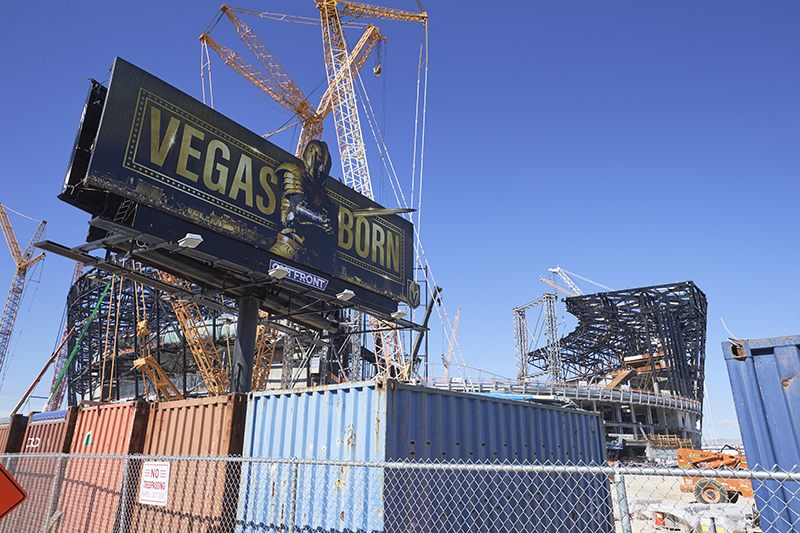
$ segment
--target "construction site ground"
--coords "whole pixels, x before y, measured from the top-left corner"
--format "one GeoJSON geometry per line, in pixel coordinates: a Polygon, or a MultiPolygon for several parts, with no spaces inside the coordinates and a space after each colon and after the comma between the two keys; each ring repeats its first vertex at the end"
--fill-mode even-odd
{"type": "MultiPolygon", "coordinates": [[[[639,499],[662,499],[664,504],[675,503],[696,503],[692,494],[680,492],[680,478],[642,475],[625,475],[625,483],[627,498],[629,502],[639,499]]],[[[648,519],[631,518],[631,532],[636,533],[662,533],[670,530],[663,527],[656,527],[652,518],[648,519]]],[[[740,498],[737,503],[755,506],[754,498],[740,498]]],[[[618,533],[623,533],[622,524],[618,519],[615,527],[618,533]]],[[[613,482],[611,485],[612,497],[616,497],[617,488],[613,482]]]]}

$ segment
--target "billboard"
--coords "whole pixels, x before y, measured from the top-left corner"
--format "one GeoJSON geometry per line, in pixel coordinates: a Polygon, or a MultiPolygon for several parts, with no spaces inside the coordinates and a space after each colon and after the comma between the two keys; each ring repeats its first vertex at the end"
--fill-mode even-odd
{"type": "Polygon", "coordinates": [[[283,264],[298,281],[320,292],[326,291],[326,277],[334,277],[391,299],[415,306],[419,305],[419,286],[413,282],[413,224],[329,176],[331,157],[325,142],[311,141],[299,159],[149,73],[117,57],[107,91],[93,83],[86,110],[102,108],[99,124],[94,124],[91,113],[85,110],[75,147],[78,154],[86,144],[87,131],[96,131],[88,165],[74,156],[60,198],[96,215],[109,216],[108,195],[78,196],[72,193],[78,185],[84,190],[108,192],[270,252],[270,264],[283,264]]]}

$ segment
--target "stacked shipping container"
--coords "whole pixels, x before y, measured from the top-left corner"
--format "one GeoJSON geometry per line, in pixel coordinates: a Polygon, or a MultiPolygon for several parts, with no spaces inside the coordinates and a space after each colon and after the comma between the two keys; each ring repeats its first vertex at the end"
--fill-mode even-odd
{"type": "MultiPolygon", "coordinates": [[[[153,533],[163,531],[220,532],[233,531],[239,480],[240,465],[236,463],[207,461],[203,462],[186,462],[169,460],[169,497],[163,506],[138,503],[142,499],[137,496],[133,509],[130,533],[153,533]],[[203,484],[196,483],[199,478],[203,484]]],[[[203,456],[212,457],[241,455],[246,408],[246,396],[241,394],[151,404],[143,453],[154,456],[203,456]]]]}
{"type": "MultiPolygon", "coordinates": [[[[595,413],[471,394],[463,394],[389,381],[360,383],[299,390],[252,393],[248,407],[244,456],[256,458],[293,458],[378,462],[395,461],[517,462],[522,463],[601,464],[605,459],[601,418],[595,413]]],[[[305,467],[293,474],[288,465],[265,462],[244,465],[237,520],[240,531],[278,530],[298,501],[296,526],[303,529],[326,531],[403,531],[434,516],[447,516],[448,523],[462,524],[491,520],[497,503],[471,488],[467,480],[454,484],[452,476],[426,471],[325,466],[305,467]],[[403,509],[404,523],[391,523],[392,512],[403,509]],[[293,496],[293,476],[304,489],[303,495],[293,496]]],[[[582,531],[587,516],[611,531],[613,523],[609,498],[589,498],[588,494],[609,495],[607,481],[601,477],[560,474],[540,479],[547,487],[524,486],[500,473],[488,481],[494,486],[506,486],[503,495],[519,511],[513,518],[521,529],[533,527],[538,531],[582,531]],[[552,494],[547,502],[532,499],[533,494],[552,494]],[[583,511],[560,516],[559,508],[583,511]],[[570,505],[559,505],[565,498],[570,500],[570,505]]]]}

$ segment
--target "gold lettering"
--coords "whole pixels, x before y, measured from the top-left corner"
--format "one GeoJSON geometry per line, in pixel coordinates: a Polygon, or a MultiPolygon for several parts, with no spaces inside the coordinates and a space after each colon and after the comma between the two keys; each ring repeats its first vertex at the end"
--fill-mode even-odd
{"type": "Polygon", "coordinates": [[[352,212],[340,204],[339,211],[339,222],[338,220],[339,231],[338,246],[346,250],[350,250],[353,245],[353,232],[352,230],[354,222],[352,212]]]}
{"type": "Polygon", "coordinates": [[[386,245],[387,249],[386,256],[386,268],[392,268],[396,272],[400,273],[400,235],[396,235],[389,231],[387,231],[386,240],[386,245]]]}
{"type": "Polygon", "coordinates": [[[373,224],[372,231],[372,252],[371,259],[373,263],[378,263],[382,266],[384,266],[384,261],[385,253],[384,255],[385,234],[384,229],[377,224],[373,224]]]}
{"type": "Polygon", "coordinates": [[[267,183],[267,176],[269,176],[269,181],[273,184],[277,185],[277,178],[269,167],[265,166],[261,168],[259,175],[259,181],[261,186],[266,193],[268,198],[268,204],[264,206],[264,198],[260,195],[256,195],[256,206],[264,215],[271,215],[274,213],[276,206],[276,198],[271,186],[267,183]]]}
{"type": "Polygon", "coordinates": [[[245,202],[249,207],[253,207],[252,165],[252,161],[250,157],[243,154],[240,159],[237,168],[229,194],[229,197],[236,201],[240,190],[244,190],[245,194],[245,202]]]}
{"type": "Polygon", "coordinates": [[[355,248],[356,252],[360,257],[365,258],[369,255],[369,242],[370,238],[369,227],[369,223],[365,216],[357,216],[355,223],[355,248]]]}
{"type": "Polygon", "coordinates": [[[155,107],[151,107],[151,162],[158,166],[162,166],[171,147],[174,142],[176,133],[180,123],[175,117],[171,117],[163,141],[159,142],[161,117],[161,110],[155,107]]]}
{"type": "Polygon", "coordinates": [[[191,147],[191,142],[193,138],[204,139],[204,133],[187,124],[184,127],[177,167],[177,174],[190,180],[196,182],[198,179],[199,175],[187,169],[188,157],[200,160],[201,152],[191,147]]]}
{"type": "Polygon", "coordinates": [[[230,150],[228,146],[219,140],[215,139],[209,142],[206,155],[204,169],[204,183],[213,190],[219,190],[213,180],[213,172],[215,167],[219,174],[219,178],[217,182],[222,184],[221,192],[224,192],[226,182],[228,173],[228,167],[219,162],[214,164],[217,152],[221,152],[221,158],[226,161],[230,161],[230,150]]]}

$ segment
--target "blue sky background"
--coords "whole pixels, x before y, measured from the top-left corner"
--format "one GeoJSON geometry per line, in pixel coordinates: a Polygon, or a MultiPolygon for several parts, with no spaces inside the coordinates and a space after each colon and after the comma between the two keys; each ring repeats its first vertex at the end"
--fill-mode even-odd
{"type": "MultiPolygon", "coordinates": [[[[511,377],[516,374],[511,309],[539,297],[548,287],[537,280],[557,265],[616,289],[692,280],[708,297],[707,385],[711,410],[706,419],[706,437],[736,437],[738,430],[720,344],[727,337],[720,316],[737,338],[759,338],[800,334],[798,171],[800,167],[800,4],[794,0],[754,1],[623,0],[543,2],[425,2],[429,17],[429,62],[421,238],[451,320],[461,307],[458,343],[466,364],[511,377]]],[[[217,2],[42,2],[34,12],[23,3],[2,3],[0,13],[7,26],[0,36],[2,188],[0,203],[31,217],[48,220],[47,239],[74,247],[85,239],[88,215],[57,200],[88,87],[87,77],[103,80],[117,55],[201,100],[199,36],[220,7],[217,2]]],[[[73,266],[68,260],[51,255],[35,275],[19,313],[0,392],[0,414],[9,412],[55,348],[73,266]]],[[[382,53],[384,75],[374,79],[368,60],[364,79],[399,175],[409,195],[413,162],[416,73],[421,33],[417,24],[377,22],[388,42],[382,53]]],[[[325,78],[319,27],[247,19],[249,23],[307,95],[325,78]]],[[[290,119],[212,56],[215,108],[261,135],[279,128],[290,119]]],[[[313,1],[242,2],[237,7],[317,17],[313,1]]],[[[365,125],[373,184],[379,201],[394,205],[365,125]]],[[[434,316],[430,346],[432,360],[447,349],[446,333],[434,316]]],[[[211,36],[238,51],[244,51],[224,19],[211,36]]],[[[24,247],[36,223],[11,213],[12,223],[24,247]]],[[[0,251],[0,280],[9,284],[14,271],[10,254],[0,251]]],[[[298,131],[292,128],[272,141],[292,152],[298,131]]],[[[380,5],[415,11],[413,0],[387,0],[380,5]]],[[[336,147],[333,122],[328,118],[324,140],[336,147]]],[[[335,157],[332,175],[342,175],[335,157]]],[[[320,88],[309,99],[318,102],[320,88]]]]}

